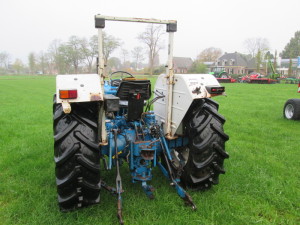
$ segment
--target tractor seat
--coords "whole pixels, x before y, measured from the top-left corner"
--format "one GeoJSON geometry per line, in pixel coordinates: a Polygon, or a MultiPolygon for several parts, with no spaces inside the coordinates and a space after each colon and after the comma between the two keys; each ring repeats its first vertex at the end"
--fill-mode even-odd
{"type": "Polygon", "coordinates": [[[151,96],[151,84],[150,80],[122,80],[118,89],[116,95],[120,99],[119,104],[120,102],[120,106],[126,107],[128,111],[127,114],[127,119],[128,121],[132,121],[141,119],[141,116],[143,112],[144,104],[145,100],[148,100],[151,96]]]}
{"type": "Polygon", "coordinates": [[[148,100],[151,96],[151,84],[150,80],[122,80],[117,91],[116,96],[117,96],[121,99],[119,100],[127,100],[127,101],[133,97],[133,96],[137,98],[138,99],[148,100]]]}

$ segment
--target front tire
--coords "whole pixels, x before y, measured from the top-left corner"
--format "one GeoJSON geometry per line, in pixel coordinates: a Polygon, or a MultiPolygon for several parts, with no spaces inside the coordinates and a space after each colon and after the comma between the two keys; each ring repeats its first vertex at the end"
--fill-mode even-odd
{"type": "Polygon", "coordinates": [[[54,158],[56,166],[55,169],[59,208],[63,211],[68,211],[98,203],[100,200],[100,152],[97,141],[97,105],[93,103],[72,103],[72,110],[70,114],[66,114],[63,112],[61,104],[57,104],[54,99],[53,111],[54,111],[53,121],[54,137],[54,158]]]}
{"type": "Polygon", "coordinates": [[[284,118],[291,120],[300,120],[300,99],[291,99],[287,100],[284,106],[283,113],[284,118]]]}

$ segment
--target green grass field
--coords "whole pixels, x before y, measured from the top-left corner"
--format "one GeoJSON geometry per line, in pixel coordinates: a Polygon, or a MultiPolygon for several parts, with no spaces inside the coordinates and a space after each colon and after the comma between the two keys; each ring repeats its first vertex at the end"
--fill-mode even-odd
{"type": "MultiPolygon", "coordinates": [[[[155,188],[155,199],[151,201],[147,198],[139,184],[131,184],[128,166],[124,164],[121,171],[125,191],[123,195],[123,215],[126,224],[157,224],[161,225],[172,224],[300,224],[300,175],[299,171],[300,161],[300,121],[290,121],[283,119],[282,114],[283,105],[288,98],[300,98],[296,91],[298,86],[289,84],[262,85],[256,84],[225,84],[228,97],[219,96],[214,99],[220,103],[220,111],[226,118],[225,130],[231,139],[226,143],[226,149],[230,155],[229,160],[225,160],[226,174],[220,176],[220,184],[205,192],[190,192],[190,193],[199,210],[193,211],[184,205],[182,201],[157,168],[154,171],[154,177],[151,183],[155,188]]],[[[105,191],[101,191],[101,204],[70,213],[60,213],[57,205],[53,153],[52,114],[52,100],[55,89],[55,76],[40,77],[36,76],[0,76],[0,224],[117,224],[116,211],[116,199],[105,191]]],[[[102,175],[108,184],[115,185],[115,171],[103,171],[102,175]]]]}

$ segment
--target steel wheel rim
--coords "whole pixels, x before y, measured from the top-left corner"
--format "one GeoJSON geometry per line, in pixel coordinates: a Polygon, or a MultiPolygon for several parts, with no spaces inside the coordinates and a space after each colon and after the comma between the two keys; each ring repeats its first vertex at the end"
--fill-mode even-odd
{"type": "Polygon", "coordinates": [[[285,115],[287,119],[291,119],[293,117],[294,113],[294,108],[292,104],[287,104],[285,110],[285,115]]]}

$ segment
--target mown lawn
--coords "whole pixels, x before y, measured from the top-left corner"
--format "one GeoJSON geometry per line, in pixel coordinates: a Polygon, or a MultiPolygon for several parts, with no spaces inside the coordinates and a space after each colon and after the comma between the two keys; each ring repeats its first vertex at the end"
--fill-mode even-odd
{"type": "MultiPolygon", "coordinates": [[[[195,212],[184,206],[182,201],[157,168],[154,172],[154,178],[151,183],[155,188],[156,200],[148,200],[139,184],[132,184],[127,166],[123,165],[122,170],[123,186],[124,190],[123,213],[126,224],[280,224],[300,224],[300,175],[299,171],[300,153],[300,121],[290,121],[283,119],[282,114],[283,105],[287,99],[300,97],[296,92],[296,85],[286,84],[265,85],[251,84],[225,84],[228,97],[218,97],[214,98],[220,103],[220,111],[226,118],[225,131],[231,137],[225,146],[230,155],[230,159],[225,162],[227,173],[221,176],[220,184],[205,192],[190,192],[199,210],[195,212]]],[[[53,154],[52,113],[52,97],[55,90],[55,78],[51,76],[42,77],[36,76],[0,76],[0,224],[117,224],[116,211],[116,199],[105,191],[101,191],[101,204],[92,207],[69,213],[60,213],[57,206],[53,154]]],[[[109,184],[114,185],[115,179],[115,171],[106,172],[102,171],[103,177],[109,184]]]]}

